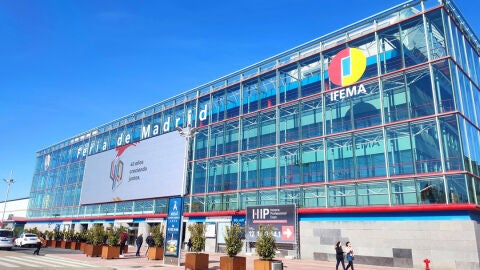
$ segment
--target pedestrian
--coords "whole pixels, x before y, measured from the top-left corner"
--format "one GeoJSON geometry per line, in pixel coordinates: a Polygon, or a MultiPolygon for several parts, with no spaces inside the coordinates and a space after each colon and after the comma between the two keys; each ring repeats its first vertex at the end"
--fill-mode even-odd
{"type": "Polygon", "coordinates": [[[191,251],[192,247],[192,242],[190,238],[189,239],[187,245],[189,253],[191,251]]]}
{"type": "Polygon", "coordinates": [[[33,255],[39,255],[39,252],[42,246],[44,241],[46,241],[40,236],[38,236],[36,244],[36,248],[34,252],[33,251],[33,255]]]}
{"type": "Polygon", "coordinates": [[[345,269],[348,270],[351,266],[351,270],[354,270],[354,266],[353,262],[354,258],[354,251],[352,247],[350,242],[346,242],[346,247],[345,251],[347,255],[347,259],[348,263],[345,269]]]}
{"type": "Polygon", "coordinates": [[[336,253],[336,270],[338,270],[338,267],[341,262],[343,269],[344,270],[345,270],[344,257],[344,252],[340,241],[338,241],[335,247],[336,253]]]}
{"type": "Polygon", "coordinates": [[[146,239],[147,249],[145,253],[145,256],[147,256],[149,248],[152,247],[154,247],[154,240],[152,234],[153,233],[149,233],[149,235],[146,239]]]}
{"type": "Polygon", "coordinates": [[[126,234],[125,230],[122,230],[120,240],[120,256],[123,257],[123,254],[124,250],[128,237],[127,232],[126,234]]]}
{"type": "Polygon", "coordinates": [[[136,241],[137,249],[136,256],[140,256],[140,249],[143,243],[143,238],[142,233],[140,233],[137,238],[136,241]]]}

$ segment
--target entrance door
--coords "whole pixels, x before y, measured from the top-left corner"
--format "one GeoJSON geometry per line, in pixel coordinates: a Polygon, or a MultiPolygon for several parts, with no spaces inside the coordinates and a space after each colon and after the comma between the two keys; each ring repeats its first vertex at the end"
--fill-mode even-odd
{"type": "Polygon", "coordinates": [[[135,246],[135,242],[138,234],[138,228],[139,224],[137,223],[128,223],[129,227],[127,229],[128,238],[127,243],[128,245],[132,245],[135,246]]]}

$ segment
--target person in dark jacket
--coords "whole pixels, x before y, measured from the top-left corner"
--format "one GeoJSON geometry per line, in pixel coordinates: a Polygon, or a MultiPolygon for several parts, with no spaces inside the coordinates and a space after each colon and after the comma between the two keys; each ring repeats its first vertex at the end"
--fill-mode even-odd
{"type": "Polygon", "coordinates": [[[336,266],[336,270],[338,270],[338,267],[341,262],[343,269],[344,270],[345,270],[344,257],[344,252],[340,241],[338,241],[335,247],[336,253],[336,262],[337,260],[336,266]]]}
{"type": "Polygon", "coordinates": [[[146,239],[147,249],[145,253],[145,256],[147,256],[149,248],[151,247],[155,247],[153,246],[155,245],[154,240],[151,232],[148,237],[146,239]]]}
{"type": "Polygon", "coordinates": [[[140,249],[143,243],[143,235],[140,233],[137,238],[136,241],[137,249],[136,256],[140,256],[140,249]]]}

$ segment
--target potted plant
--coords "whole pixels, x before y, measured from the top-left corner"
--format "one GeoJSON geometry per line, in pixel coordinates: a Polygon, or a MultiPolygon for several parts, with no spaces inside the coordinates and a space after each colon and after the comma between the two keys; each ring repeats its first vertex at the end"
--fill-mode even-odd
{"type": "Polygon", "coordinates": [[[102,251],[102,245],[104,241],[104,233],[105,235],[103,228],[100,224],[95,224],[92,228],[87,231],[87,243],[88,243],[85,247],[85,252],[86,256],[94,257],[98,257],[101,255],[102,251]]]}
{"type": "Polygon", "coordinates": [[[79,250],[80,248],[80,234],[82,233],[78,232],[74,232],[72,236],[72,240],[70,248],[75,250],[79,250]]]}
{"type": "Polygon", "coordinates": [[[112,227],[107,229],[106,233],[107,239],[107,245],[102,246],[102,250],[101,255],[102,259],[112,259],[119,258],[120,252],[120,240],[121,230],[118,228],[112,227]]]}
{"type": "Polygon", "coordinates": [[[254,260],[254,270],[271,270],[271,263],[276,254],[276,247],[275,238],[273,234],[273,225],[264,226],[260,225],[259,228],[259,234],[256,240],[255,247],[256,252],[260,259],[254,260]]]}
{"type": "Polygon", "coordinates": [[[79,243],[80,241],[79,249],[82,251],[86,250],[85,249],[85,247],[87,243],[87,230],[83,230],[83,231],[79,233],[78,238],[79,243]]]}
{"type": "Polygon", "coordinates": [[[51,231],[45,230],[44,234],[47,241],[46,244],[46,246],[52,246],[53,232],[54,231],[51,231]]]}
{"type": "Polygon", "coordinates": [[[151,232],[154,242],[154,246],[148,248],[148,253],[147,255],[148,259],[155,260],[163,260],[164,252],[164,230],[163,225],[159,224],[159,225],[154,226],[151,228],[151,232]]]}
{"type": "Polygon", "coordinates": [[[246,270],[246,257],[236,256],[241,250],[243,245],[243,241],[242,237],[243,233],[243,229],[238,223],[227,227],[225,233],[224,237],[226,249],[226,254],[229,256],[220,256],[220,270],[246,270]]]}
{"type": "Polygon", "coordinates": [[[188,226],[188,229],[190,233],[190,239],[192,246],[193,253],[186,253],[185,262],[185,269],[198,270],[208,270],[209,255],[206,253],[199,253],[204,250],[206,238],[205,235],[205,225],[202,223],[196,223],[188,226]]]}
{"type": "Polygon", "coordinates": [[[60,247],[61,243],[61,233],[59,231],[55,230],[54,229],[53,234],[52,247],[60,247]]]}
{"type": "Polygon", "coordinates": [[[61,247],[66,249],[70,249],[71,248],[71,244],[73,236],[73,231],[69,230],[65,230],[62,235],[63,239],[63,241],[61,243],[61,247]]]}

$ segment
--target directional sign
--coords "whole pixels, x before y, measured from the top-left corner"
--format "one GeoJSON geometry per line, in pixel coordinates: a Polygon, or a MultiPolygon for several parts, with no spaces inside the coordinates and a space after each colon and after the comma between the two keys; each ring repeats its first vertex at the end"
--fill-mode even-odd
{"type": "Polygon", "coordinates": [[[296,228],[297,214],[295,205],[263,205],[259,206],[247,206],[246,211],[246,240],[250,242],[255,242],[257,237],[259,234],[259,229],[260,225],[272,225],[273,229],[273,234],[277,243],[296,243],[296,228]]]}

